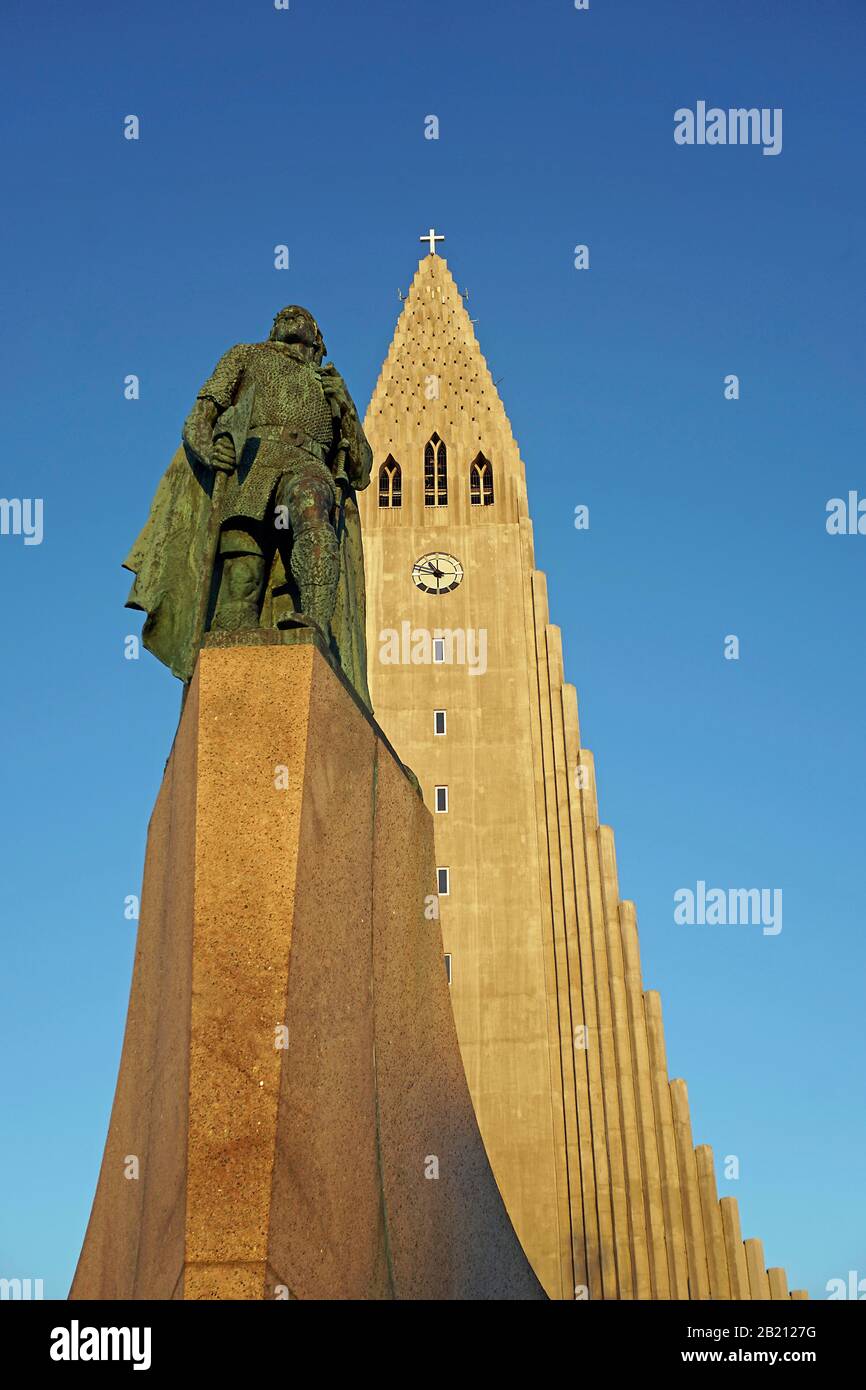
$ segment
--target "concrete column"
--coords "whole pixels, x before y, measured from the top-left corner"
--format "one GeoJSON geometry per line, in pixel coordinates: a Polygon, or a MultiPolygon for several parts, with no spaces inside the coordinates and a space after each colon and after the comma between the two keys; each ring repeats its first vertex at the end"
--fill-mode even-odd
{"type": "Polygon", "coordinates": [[[691,1299],[710,1299],[710,1289],[706,1246],[698,1184],[686,1083],[681,1078],[670,1081],[670,1087],[676,1142],[689,1270],[691,1299]]]}
{"type": "Polygon", "coordinates": [[[757,1238],[749,1238],[744,1241],[744,1247],[746,1258],[752,1299],[767,1300],[771,1298],[770,1288],[764,1259],[763,1246],[761,1240],[757,1238]]]}
{"type": "Polygon", "coordinates": [[[771,1300],[789,1300],[789,1294],[786,1273],[782,1267],[771,1267],[767,1271],[771,1300]]]}
{"type": "Polygon", "coordinates": [[[587,750],[581,750],[581,764],[589,769],[588,786],[580,790],[584,845],[595,975],[606,1134],[609,1158],[619,1299],[628,1299],[634,1296],[626,1175],[618,1095],[618,1084],[605,924],[598,845],[598,817],[594,758],[587,750]]]}
{"type": "Polygon", "coordinates": [[[598,846],[606,936],[614,1038],[631,1238],[635,1297],[641,1299],[652,1298],[646,1215],[646,1199],[642,1171],[636,1100],[623,951],[619,918],[619,891],[614,836],[611,827],[603,825],[598,828],[598,846]]]}
{"type": "Polygon", "coordinates": [[[727,1258],[728,1274],[731,1290],[731,1298],[739,1300],[751,1299],[751,1295],[746,1258],[742,1240],[737,1198],[727,1196],[720,1199],[719,1204],[727,1258]]]}
{"type": "Polygon", "coordinates": [[[567,900],[573,907],[573,924],[568,933],[569,957],[571,962],[573,1046],[578,1110],[578,1139],[580,1158],[580,1198],[583,1216],[583,1230],[586,1254],[586,1278],[591,1296],[600,1297],[599,1226],[593,1141],[593,1103],[591,1085],[590,1053],[594,1054],[599,1080],[598,1109],[601,1144],[604,1137],[598,1064],[597,1031],[595,1027],[594,986],[590,941],[586,937],[581,904],[587,896],[579,891],[577,864],[583,862],[582,833],[577,776],[580,753],[580,738],[576,691],[572,685],[562,684],[561,699],[567,791],[569,860],[562,865],[567,900]],[[589,1274],[591,1266],[595,1271],[596,1291],[594,1295],[589,1274]]]}
{"type": "MultiPolygon", "coordinates": [[[[605,1085],[602,1069],[594,942],[592,933],[585,846],[583,830],[582,791],[575,788],[572,810],[573,871],[577,906],[584,1014],[587,1028],[587,1048],[585,1053],[588,1075],[593,1154],[598,1220],[598,1254],[602,1275],[604,1297],[614,1299],[618,1297],[610,1169],[605,1118],[605,1085]]],[[[589,750],[580,748],[579,765],[591,785],[595,774],[589,750]]]]}
{"type": "Polygon", "coordinates": [[[654,990],[644,993],[644,1010],[652,1079],[655,1119],[660,1161],[660,1172],[665,1219],[671,1298],[687,1301],[691,1296],[689,1282],[682,1195],[680,1184],[672,1106],[667,1074],[667,1065],[660,997],[654,990]]]}
{"type": "Polygon", "coordinates": [[[570,702],[565,695],[560,629],[548,624],[544,628],[551,744],[553,755],[553,787],[555,798],[547,803],[551,849],[550,872],[561,896],[563,929],[562,942],[568,988],[568,1013],[561,1016],[560,1026],[565,1075],[571,1079],[570,1105],[573,1115],[574,1144],[569,1149],[569,1182],[575,1250],[575,1283],[588,1287],[588,1228],[597,1228],[591,1134],[589,1124],[589,1096],[585,1048],[575,1047],[577,1029],[586,1023],[574,865],[574,834],[572,804],[575,793],[574,780],[579,747],[576,696],[572,686],[570,702]]]}
{"type": "Polygon", "coordinates": [[[712,1148],[708,1145],[698,1145],[695,1154],[710,1283],[711,1298],[727,1300],[731,1298],[731,1292],[721,1215],[719,1207],[712,1148]]]}
{"type": "MultiPolygon", "coordinates": [[[[548,1047],[551,1089],[551,1108],[558,1230],[559,1299],[573,1299],[576,1284],[588,1282],[591,1298],[602,1296],[600,1276],[586,1260],[574,1257],[581,1233],[574,1233],[570,1198],[569,1151],[573,1152],[576,1125],[567,1122],[570,1062],[563,1061],[562,1014],[569,1017],[569,994],[561,936],[561,906],[559,920],[550,872],[551,857],[556,851],[550,840],[547,803],[553,777],[549,727],[543,694],[547,684],[540,670],[529,691],[530,718],[537,761],[535,769],[535,810],[539,873],[539,911],[542,921],[548,1018],[548,1047]],[[576,1276],[583,1271],[583,1282],[576,1276]]],[[[545,576],[533,570],[531,585],[531,608],[526,614],[527,651],[534,654],[536,663],[542,661],[545,629],[548,616],[545,576]]]]}
{"type": "Polygon", "coordinates": [[[644,1013],[640,957],[634,902],[624,901],[619,904],[619,912],[625,981],[635,1080],[638,1128],[645,1197],[647,1233],[651,1265],[652,1297],[659,1299],[670,1299],[671,1289],[665,1234],[665,1224],[660,1171],[658,1140],[655,1123],[650,1062],[644,1013]]]}

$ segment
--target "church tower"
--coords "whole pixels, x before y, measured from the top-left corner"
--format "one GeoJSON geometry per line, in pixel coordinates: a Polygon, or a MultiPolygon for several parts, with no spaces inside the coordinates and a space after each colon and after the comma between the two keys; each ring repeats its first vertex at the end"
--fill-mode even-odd
{"type": "Polygon", "coordinates": [[[468,1083],[493,1171],[522,1245],[548,1294],[555,1298],[788,1298],[784,1270],[765,1269],[760,1240],[742,1241],[735,1198],[717,1198],[712,1151],[693,1144],[685,1082],[668,1080],[659,996],[643,990],[634,904],[619,899],[613,832],[599,823],[593,757],[581,744],[575,688],[564,680],[560,633],[549,621],[545,576],[536,569],[523,461],[464,303],[431,232],[367,412],[365,429],[374,453],[373,485],[359,498],[364,536],[367,594],[369,681],[376,718],[404,762],[416,772],[434,819],[439,909],[455,1020],[468,1083]]]}

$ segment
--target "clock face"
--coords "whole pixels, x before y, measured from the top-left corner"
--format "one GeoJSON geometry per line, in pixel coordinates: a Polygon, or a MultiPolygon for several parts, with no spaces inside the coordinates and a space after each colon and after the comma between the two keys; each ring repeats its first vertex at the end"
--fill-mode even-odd
{"type": "Polygon", "coordinates": [[[420,557],[413,566],[412,577],[416,586],[424,592],[436,595],[447,593],[457,588],[463,578],[463,568],[457,559],[445,553],[435,552],[420,557]]]}

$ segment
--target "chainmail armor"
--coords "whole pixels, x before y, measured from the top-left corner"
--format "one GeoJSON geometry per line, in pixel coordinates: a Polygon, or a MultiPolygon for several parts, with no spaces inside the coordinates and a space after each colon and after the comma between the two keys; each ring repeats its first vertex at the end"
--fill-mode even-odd
{"type": "Polygon", "coordinates": [[[232,402],[242,379],[256,387],[247,447],[237,469],[226,480],[219,518],[221,522],[236,516],[261,521],[266,515],[276,486],[282,475],[312,468],[331,476],[322,460],[300,447],[268,439],[256,441],[256,427],[288,426],[304,432],[329,455],[335,442],[335,424],[315,367],[298,359],[287,344],[272,342],[237,345],[224,354],[197,396],[211,399],[223,410],[232,402]]]}

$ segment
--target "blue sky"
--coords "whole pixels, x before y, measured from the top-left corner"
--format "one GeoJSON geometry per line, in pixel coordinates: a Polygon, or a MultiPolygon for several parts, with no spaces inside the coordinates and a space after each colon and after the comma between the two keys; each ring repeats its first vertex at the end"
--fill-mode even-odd
{"type": "Polygon", "coordinates": [[[568,0],[358,4],[219,0],[203,5],[8,4],[5,9],[3,285],[0,372],[5,390],[2,495],[45,499],[43,544],[0,535],[3,769],[0,1141],[0,1275],[44,1278],[46,1296],[65,1297],[88,1216],[112,1100],[135,940],[123,899],[139,891],[146,827],[178,716],[179,686],[152,657],[126,662],[123,637],[140,625],[123,607],[129,579],[120,569],[198,386],[226,345],[262,336],[281,304],[309,304],[360,407],[368,400],[430,224],[439,229],[525,458],[536,545],[580,703],[582,736],[597,758],[602,819],[615,826],[622,893],[637,901],[646,985],[662,991],[671,1073],[688,1079],[696,1141],[740,1158],[741,1178],[719,1190],[739,1197],[744,1230],[813,1297],[852,1268],[865,1278],[863,1045],[866,755],[863,606],[866,536],[828,536],[826,501],[865,488],[864,429],[862,62],[866,15],[859,0],[699,3],[689,0],[595,0],[581,13],[568,0]],[[674,925],[673,893],[697,883],[783,889],[784,930],[674,925]],[[783,108],[783,149],[676,146],[673,111],[697,104],[783,108]],[[740,636],[740,661],[722,659],[727,633],[740,636]],[[141,377],[141,399],[123,400],[126,374],[141,377]],[[273,269],[275,244],[290,246],[290,270],[273,269]],[[590,246],[590,270],[573,269],[575,244],[590,246]],[[574,531],[576,504],[590,506],[590,530],[574,531]],[[140,116],[140,140],[123,139],[123,118],[140,116]],[[740,376],[740,400],[723,399],[726,374],[740,376]],[[424,140],[424,117],[439,116],[439,141],[424,140]]]}

